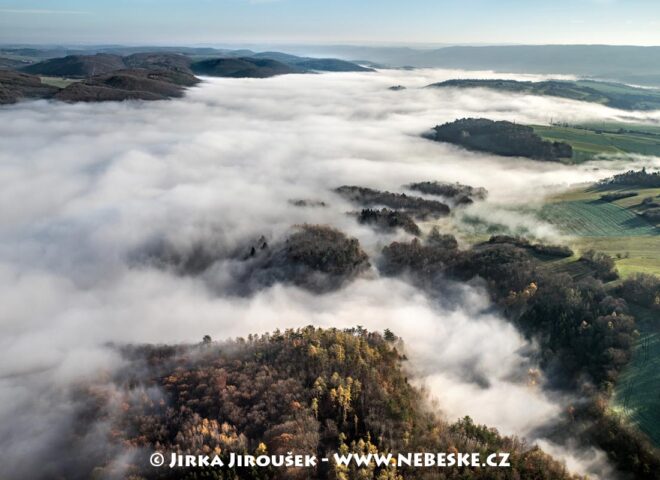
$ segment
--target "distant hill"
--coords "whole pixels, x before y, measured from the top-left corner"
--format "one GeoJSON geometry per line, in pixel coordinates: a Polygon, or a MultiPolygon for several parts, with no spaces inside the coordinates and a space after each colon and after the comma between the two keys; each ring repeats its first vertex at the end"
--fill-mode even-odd
{"type": "Polygon", "coordinates": [[[211,76],[241,78],[265,78],[283,74],[298,73],[302,73],[301,70],[275,60],[269,59],[259,59],[241,57],[237,58],[219,58],[200,61],[192,64],[191,69],[195,74],[211,76]]]}
{"type": "Polygon", "coordinates": [[[331,56],[353,61],[364,59],[393,67],[433,67],[472,70],[493,70],[499,72],[574,75],[649,86],[660,86],[660,47],[593,45],[523,45],[501,46],[451,46],[429,49],[402,47],[370,47],[346,45],[330,45],[328,46],[305,46],[288,48],[287,52],[304,55],[314,52],[315,56],[331,56]]]}
{"type": "Polygon", "coordinates": [[[28,63],[32,63],[51,58],[63,57],[69,55],[88,55],[96,53],[111,53],[109,52],[103,52],[80,48],[70,48],[46,46],[39,47],[33,46],[28,47],[22,46],[0,46],[0,56],[8,58],[19,59],[28,63]]]}
{"type": "Polygon", "coordinates": [[[103,53],[111,53],[123,56],[133,55],[132,54],[148,52],[155,53],[162,53],[177,54],[192,57],[207,57],[230,56],[251,56],[254,52],[247,49],[241,49],[237,50],[220,48],[205,47],[157,46],[152,46],[145,45],[141,46],[133,46],[131,47],[123,46],[101,47],[93,51],[103,53]]]}
{"type": "Polygon", "coordinates": [[[274,51],[267,51],[265,52],[261,52],[250,55],[241,55],[245,57],[260,58],[264,59],[265,58],[275,60],[283,63],[292,64],[305,59],[302,57],[286,53],[274,51]]]}
{"type": "Polygon", "coordinates": [[[18,68],[22,66],[21,71],[31,74],[49,76],[58,76],[72,78],[85,78],[127,69],[171,70],[210,76],[266,78],[277,75],[292,73],[304,73],[312,71],[328,71],[347,72],[372,70],[350,62],[329,58],[319,59],[299,57],[278,52],[267,52],[256,54],[250,51],[239,51],[250,56],[235,57],[229,52],[218,58],[206,58],[198,59],[181,53],[162,51],[156,52],[137,52],[123,57],[119,55],[106,53],[98,53],[91,55],[71,55],[59,58],[53,58],[28,65],[11,61],[8,68],[18,68]]]}
{"type": "Polygon", "coordinates": [[[251,58],[267,58],[278,61],[302,70],[309,70],[335,72],[355,72],[374,71],[373,69],[364,67],[353,62],[332,58],[318,58],[302,57],[280,52],[261,52],[251,56],[251,58]]]}
{"type": "Polygon", "coordinates": [[[554,80],[537,82],[508,80],[456,79],[432,84],[428,87],[439,88],[486,88],[501,91],[561,97],[576,100],[603,104],[615,108],[627,110],[660,110],[660,90],[633,87],[621,84],[591,81],[560,81],[554,80]]]}
{"type": "Polygon", "coordinates": [[[61,58],[56,58],[43,61],[23,68],[22,71],[29,74],[53,76],[74,77],[82,78],[97,75],[99,75],[126,68],[122,57],[116,55],[104,54],[96,54],[94,55],[72,55],[61,58]]]}
{"type": "Polygon", "coordinates": [[[413,65],[443,66],[448,68],[479,69],[488,69],[511,72],[552,74],[572,74],[649,85],[660,85],[660,47],[585,45],[527,45],[525,46],[449,47],[421,53],[414,60],[413,65]]]}
{"type": "Polygon", "coordinates": [[[136,47],[109,47],[103,52],[68,55],[63,57],[47,58],[51,54],[68,50],[64,49],[1,48],[0,53],[15,57],[0,58],[0,103],[13,103],[22,99],[39,98],[51,98],[68,102],[117,101],[132,99],[157,100],[181,96],[184,88],[195,84],[199,81],[193,74],[240,78],[246,77],[263,78],[292,73],[308,73],[314,71],[370,71],[354,63],[329,58],[315,59],[275,52],[255,53],[249,50],[221,50],[211,49],[161,48],[146,52],[136,47]],[[43,82],[40,77],[64,77],[68,81],[62,82],[57,79],[48,79],[43,82]],[[218,58],[205,58],[209,55],[223,55],[218,58]],[[81,79],[71,83],[71,79],[81,79]],[[243,57],[236,54],[248,55],[243,57]]]}
{"type": "Polygon", "coordinates": [[[74,55],[50,59],[24,67],[22,71],[35,75],[58,76],[74,78],[85,78],[97,75],[101,75],[120,70],[137,68],[153,70],[158,69],[169,69],[191,73],[189,66],[191,62],[186,56],[178,54],[146,52],[147,53],[138,53],[125,57],[112,54],[74,55]]]}
{"type": "Polygon", "coordinates": [[[123,58],[123,62],[127,68],[139,68],[152,70],[159,69],[173,70],[183,72],[192,73],[190,67],[191,59],[183,54],[173,53],[143,52],[133,54],[123,58]]]}
{"type": "Polygon", "coordinates": [[[230,49],[201,47],[119,46],[80,47],[70,48],[44,46],[40,48],[19,46],[0,48],[0,57],[36,61],[68,55],[92,55],[96,53],[112,54],[122,56],[145,52],[171,53],[189,56],[193,60],[201,60],[213,57],[242,57],[269,58],[285,63],[296,62],[295,57],[305,60],[310,56],[340,59],[363,65],[374,65],[394,67],[428,67],[455,68],[469,70],[493,70],[499,72],[553,74],[566,74],[641,85],[660,86],[660,47],[589,45],[525,45],[503,46],[450,46],[432,49],[419,49],[404,47],[367,47],[347,45],[288,46],[285,52],[256,52],[246,49],[230,49]]]}
{"type": "Polygon", "coordinates": [[[268,59],[283,63],[299,70],[333,71],[344,72],[372,70],[356,63],[334,58],[309,58],[276,51],[257,52],[246,49],[231,50],[227,49],[180,47],[129,47],[115,46],[80,49],[52,48],[0,48],[0,68],[17,69],[25,67],[25,73],[56,76],[64,76],[81,78],[126,68],[174,68],[178,70],[188,70],[190,63],[220,58],[241,58],[268,59]]]}
{"type": "Polygon", "coordinates": [[[317,59],[313,58],[309,58],[296,62],[293,66],[307,70],[313,70],[335,72],[363,72],[374,71],[373,69],[360,66],[354,63],[342,60],[327,58],[326,59],[322,58],[317,59]]]}
{"type": "Polygon", "coordinates": [[[30,64],[30,62],[17,60],[16,59],[1,57],[0,55],[0,70],[16,70],[30,64]]]}
{"type": "Polygon", "coordinates": [[[496,121],[480,118],[466,118],[435,127],[429,138],[436,141],[452,143],[473,150],[482,151],[504,156],[521,156],[539,160],[554,161],[572,157],[572,148],[568,143],[546,141],[534,132],[533,128],[505,121],[496,121]]]}

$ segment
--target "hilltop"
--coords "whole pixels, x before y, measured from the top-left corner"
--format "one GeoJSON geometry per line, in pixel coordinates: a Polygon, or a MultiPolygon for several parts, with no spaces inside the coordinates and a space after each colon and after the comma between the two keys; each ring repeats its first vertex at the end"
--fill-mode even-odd
{"type": "MultiPolygon", "coordinates": [[[[200,344],[172,346],[127,346],[119,349],[126,366],[104,384],[93,382],[79,386],[75,404],[81,411],[74,430],[82,435],[62,439],[63,447],[79,455],[77,477],[103,477],[112,472],[112,459],[127,454],[124,475],[135,479],[228,478],[225,468],[196,469],[193,474],[183,469],[154,469],[148,465],[148,454],[155,450],[220,456],[226,461],[230,453],[261,455],[307,454],[330,458],[334,452],[362,454],[412,452],[479,452],[484,458],[492,452],[509,452],[511,465],[504,478],[574,479],[563,466],[539,449],[516,438],[503,436],[494,429],[474,423],[468,416],[450,424],[427,410],[425,394],[410,384],[403,368],[404,346],[392,331],[369,332],[359,327],[345,330],[316,328],[312,326],[217,343],[207,336],[200,344]],[[99,423],[111,433],[106,442],[86,446],[84,433],[91,433],[99,423]]],[[[240,478],[251,479],[279,478],[300,479],[308,478],[413,479],[435,478],[456,479],[491,479],[495,470],[490,468],[432,468],[335,466],[332,462],[320,462],[313,468],[270,467],[240,469],[240,478]]]]}

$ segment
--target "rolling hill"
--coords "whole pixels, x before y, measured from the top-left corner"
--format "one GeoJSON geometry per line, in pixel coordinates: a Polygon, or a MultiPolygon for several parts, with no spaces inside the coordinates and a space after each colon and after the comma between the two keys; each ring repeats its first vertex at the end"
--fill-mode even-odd
{"type": "Polygon", "coordinates": [[[61,58],[56,58],[43,61],[23,68],[22,71],[29,74],[40,75],[70,77],[82,78],[97,75],[105,74],[114,71],[127,68],[121,56],[106,54],[96,54],[94,55],[72,55],[61,58]]]}
{"type": "Polygon", "coordinates": [[[329,58],[309,58],[298,60],[293,63],[294,66],[302,69],[315,71],[342,72],[365,72],[374,71],[373,69],[360,66],[354,63],[342,60],[329,58]]]}
{"type": "Polygon", "coordinates": [[[158,69],[172,70],[191,73],[190,66],[191,62],[190,58],[184,55],[175,53],[143,52],[130,55],[123,58],[123,63],[129,68],[158,69]]]}
{"type": "Polygon", "coordinates": [[[12,71],[6,71],[0,70],[0,104],[8,104],[27,99],[53,99],[69,102],[85,102],[139,100],[159,100],[183,96],[184,88],[194,85],[200,81],[193,75],[184,71],[166,70],[125,69],[94,76],[78,81],[66,81],[57,82],[50,78],[43,79],[38,76],[12,71]]]}
{"type": "Polygon", "coordinates": [[[52,58],[47,57],[66,50],[16,49],[1,49],[0,53],[10,55],[0,59],[0,104],[14,103],[23,99],[52,98],[69,102],[85,101],[157,100],[181,96],[184,88],[198,83],[192,72],[202,75],[239,78],[266,78],[283,74],[322,71],[353,72],[371,70],[350,62],[329,58],[308,58],[276,52],[255,53],[248,50],[235,50],[159,48],[154,51],[142,51],[138,48],[120,48],[89,54],[76,54],[52,58]],[[224,55],[210,59],[207,55],[224,55]]]}
{"type": "MultiPolygon", "coordinates": [[[[119,47],[113,48],[85,50],[66,55],[69,50],[11,49],[0,49],[0,69],[20,69],[26,73],[39,75],[83,78],[128,68],[163,69],[172,69],[190,72],[190,64],[223,59],[227,62],[231,60],[254,63],[256,67],[245,65],[231,70],[244,71],[249,76],[263,77],[268,75],[264,72],[268,69],[284,71],[284,68],[274,63],[269,66],[260,62],[268,61],[281,63],[298,72],[328,71],[341,72],[360,72],[373,70],[351,62],[334,58],[321,58],[303,57],[280,52],[270,51],[257,53],[246,49],[233,50],[206,48],[119,47]],[[65,56],[57,55],[65,52],[65,56]],[[257,73],[260,68],[263,72],[257,73]]],[[[225,76],[223,70],[233,68],[227,65],[215,69],[225,76]]],[[[198,68],[212,69],[202,63],[198,68]]]]}
{"type": "Polygon", "coordinates": [[[265,58],[263,59],[256,59],[245,57],[237,58],[219,58],[199,61],[192,64],[191,68],[194,73],[200,75],[223,77],[244,78],[265,78],[283,74],[298,73],[303,73],[303,71],[278,61],[265,58]]]}

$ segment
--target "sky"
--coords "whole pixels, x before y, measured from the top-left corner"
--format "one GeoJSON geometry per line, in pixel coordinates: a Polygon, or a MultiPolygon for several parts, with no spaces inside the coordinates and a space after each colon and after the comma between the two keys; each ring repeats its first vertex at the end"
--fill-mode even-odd
{"type": "Polygon", "coordinates": [[[332,0],[8,0],[0,0],[0,43],[35,43],[86,44],[112,43],[133,44],[301,44],[492,44],[587,43],[641,45],[660,45],[660,2],[652,0],[332,0]]]}

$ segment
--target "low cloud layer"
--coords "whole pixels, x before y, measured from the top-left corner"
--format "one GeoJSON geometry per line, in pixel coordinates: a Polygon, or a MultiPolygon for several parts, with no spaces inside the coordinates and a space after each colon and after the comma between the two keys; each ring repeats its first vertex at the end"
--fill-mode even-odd
{"type": "Polygon", "coordinates": [[[552,228],[502,208],[508,201],[535,202],[543,191],[597,179],[627,168],[632,161],[596,162],[576,167],[478,154],[423,139],[420,134],[434,125],[469,115],[537,123],[594,119],[660,120],[660,114],[637,114],[559,99],[506,95],[494,92],[422,89],[430,83],[456,77],[494,76],[488,73],[421,70],[352,74],[292,75],[267,79],[209,79],[189,91],[185,99],[153,103],[61,104],[41,101],[0,108],[0,305],[0,442],[10,474],[24,473],[30,453],[47,449],[66,426],[71,409],[66,394],[68,387],[116,366],[118,360],[104,345],[110,342],[195,342],[207,333],[218,339],[310,324],[339,327],[360,325],[375,330],[391,329],[403,338],[409,350],[410,369],[438,400],[440,409],[451,419],[466,414],[510,433],[525,435],[562,412],[563,400],[549,399],[539,386],[528,386],[534,348],[508,324],[491,312],[485,296],[477,287],[453,286],[445,299],[429,299],[404,281],[379,278],[375,270],[340,291],[320,296],[292,287],[276,285],[249,297],[231,296],[209,287],[209,282],[131,263],[134,252],[157,240],[185,248],[201,243],[230,251],[257,237],[282,238],[293,224],[328,223],[357,238],[372,257],[397,236],[377,234],[345,213],[356,208],[331,192],[343,183],[401,191],[401,185],[424,180],[456,181],[489,189],[489,203],[473,206],[505,224],[523,223],[541,236],[554,235],[552,228]],[[295,208],[289,199],[323,200],[329,208],[295,208]],[[391,92],[387,87],[400,84],[409,88],[391,92]]]}

